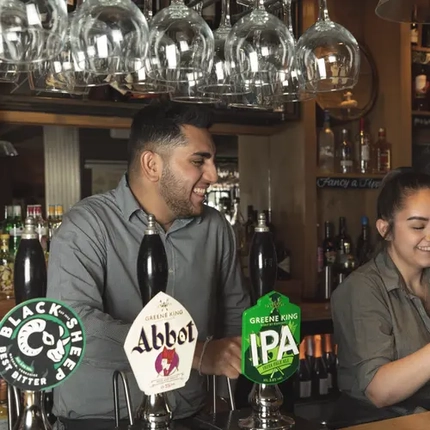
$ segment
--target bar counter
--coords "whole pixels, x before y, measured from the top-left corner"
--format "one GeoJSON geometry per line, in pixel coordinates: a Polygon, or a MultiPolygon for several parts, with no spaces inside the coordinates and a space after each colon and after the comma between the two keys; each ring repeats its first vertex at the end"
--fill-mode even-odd
{"type": "MultiPolygon", "coordinates": [[[[247,409],[228,412],[222,412],[214,415],[200,416],[183,420],[173,421],[169,430],[241,430],[238,424],[238,420],[249,416],[251,411],[247,409]]],[[[93,419],[89,420],[68,420],[64,430],[115,430],[114,421],[100,420],[93,419]]],[[[319,426],[304,419],[299,417],[294,417],[296,422],[293,430],[319,430],[319,426]]],[[[119,430],[141,430],[142,427],[137,423],[130,428],[125,421],[121,421],[119,430]]]]}
{"type": "Polygon", "coordinates": [[[425,413],[414,414],[386,420],[363,424],[342,429],[343,430],[411,430],[428,430],[430,427],[430,412],[423,412],[425,413]]]}

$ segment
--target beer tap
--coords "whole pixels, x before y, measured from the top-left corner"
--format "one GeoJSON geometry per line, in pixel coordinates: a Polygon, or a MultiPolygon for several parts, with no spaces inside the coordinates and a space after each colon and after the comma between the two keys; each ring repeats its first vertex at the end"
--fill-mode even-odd
{"type": "MultiPolygon", "coordinates": [[[[252,288],[252,293],[253,305],[255,305],[258,299],[274,290],[277,272],[277,260],[276,251],[272,235],[266,223],[265,214],[261,212],[258,217],[258,223],[251,244],[249,260],[249,270],[252,288]]],[[[283,403],[283,396],[278,385],[259,384],[255,383],[254,384],[249,397],[252,409],[252,415],[239,421],[240,428],[255,429],[281,429],[290,428],[295,422],[291,417],[285,416],[280,413],[280,408],[283,403]]]]}
{"type": "MultiPolygon", "coordinates": [[[[34,219],[31,216],[25,219],[25,224],[15,260],[14,271],[14,289],[16,304],[17,305],[30,299],[46,297],[47,279],[46,263],[43,250],[39,240],[34,219]]],[[[9,416],[9,430],[49,430],[52,428],[46,415],[44,391],[33,391],[27,390],[23,391],[22,403],[18,401],[20,397],[17,388],[13,387],[14,393],[14,397],[8,395],[8,408],[12,411],[16,408],[18,412],[15,421],[12,412],[9,416]],[[14,408],[13,402],[16,403],[14,408]]]]}
{"type": "MultiPolygon", "coordinates": [[[[137,277],[142,300],[142,304],[144,308],[158,293],[166,291],[168,276],[168,266],[166,252],[156,226],[156,221],[154,215],[148,214],[148,224],[142,241],[139,250],[137,261],[137,277]]],[[[169,427],[172,417],[172,413],[168,402],[166,393],[157,393],[148,395],[144,394],[142,401],[137,410],[134,417],[137,421],[142,421],[145,427],[154,428],[165,428],[169,427]]],[[[116,371],[113,376],[114,403],[116,427],[119,423],[118,379],[119,375],[123,381],[126,394],[127,409],[131,410],[126,377],[122,372],[116,371]]],[[[129,425],[133,425],[133,417],[129,417],[129,425]]]]}

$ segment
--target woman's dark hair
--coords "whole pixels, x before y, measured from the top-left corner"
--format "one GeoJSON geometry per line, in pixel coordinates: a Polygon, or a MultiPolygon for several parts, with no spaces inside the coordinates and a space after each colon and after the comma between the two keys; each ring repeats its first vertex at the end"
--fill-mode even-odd
{"type": "Polygon", "coordinates": [[[175,103],[168,101],[157,101],[151,103],[141,110],[134,116],[127,148],[128,154],[128,168],[130,169],[142,151],[147,150],[166,152],[174,146],[185,145],[187,142],[182,132],[181,127],[185,125],[191,125],[198,128],[207,129],[211,126],[211,121],[212,117],[210,109],[200,106],[199,107],[175,103]]]}
{"type": "Polygon", "coordinates": [[[389,172],[383,179],[377,201],[377,219],[382,219],[388,222],[388,228],[384,237],[378,236],[381,241],[379,248],[383,245],[387,236],[392,233],[394,222],[394,218],[396,213],[403,208],[405,199],[412,194],[423,189],[430,189],[430,175],[416,171],[410,167],[401,167],[389,172]]]}

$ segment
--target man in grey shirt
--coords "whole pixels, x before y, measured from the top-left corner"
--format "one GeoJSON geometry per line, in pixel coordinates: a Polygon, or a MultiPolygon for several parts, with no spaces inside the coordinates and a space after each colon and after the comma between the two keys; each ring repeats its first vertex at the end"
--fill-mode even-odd
{"type": "MultiPolygon", "coordinates": [[[[168,395],[175,419],[190,416],[201,410],[205,402],[205,374],[224,375],[234,379],[240,375],[241,333],[241,313],[251,304],[242,282],[233,230],[222,214],[203,204],[207,188],[218,180],[214,163],[215,147],[208,131],[209,118],[205,110],[166,104],[152,104],[140,111],[133,120],[128,147],[129,162],[128,170],[115,190],[86,198],[73,207],[65,216],[61,227],[55,234],[51,245],[48,274],[48,296],[60,300],[75,309],[84,322],[87,336],[86,352],[80,368],[63,384],[54,390],[54,415],[67,418],[113,418],[112,375],[114,370],[131,370],[122,347],[132,322],[141,310],[142,304],[137,280],[136,263],[139,247],[143,237],[148,214],[155,214],[161,238],[165,246],[169,268],[167,291],[187,308],[194,320],[199,332],[191,376],[185,387],[168,395]],[[210,341],[202,357],[204,340],[213,335],[215,340],[210,341]]],[[[134,378],[130,375],[132,398],[135,408],[142,398],[134,378]]],[[[120,407],[125,415],[125,404],[120,407]]]]}

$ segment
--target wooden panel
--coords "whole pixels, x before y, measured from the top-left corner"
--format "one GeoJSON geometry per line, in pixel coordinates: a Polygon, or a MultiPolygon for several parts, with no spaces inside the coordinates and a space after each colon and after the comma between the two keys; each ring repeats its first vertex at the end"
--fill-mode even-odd
{"type": "Polygon", "coordinates": [[[410,31],[408,24],[398,24],[383,20],[376,16],[374,12],[378,0],[366,0],[365,4],[365,40],[376,63],[379,76],[379,94],[374,108],[369,116],[372,135],[376,136],[379,127],[387,127],[387,139],[393,144],[392,157],[392,167],[411,165],[412,138],[411,133],[411,68],[410,31]]]}
{"type": "Polygon", "coordinates": [[[246,210],[248,205],[253,205],[254,209],[261,210],[269,209],[268,182],[269,172],[269,138],[261,136],[238,136],[238,154],[240,189],[241,210],[244,216],[247,216],[246,210]]]}
{"type": "MultiPolygon", "coordinates": [[[[0,122],[18,124],[43,125],[55,125],[70,126],[84,128],[111,128],[126,129],[130,127],[131,123],[131,118],[95,116],[73,115],[66,115],[47,113],[31,112],[9,111],[0,111],[0,122]]],[[[210,131],[215,134],[244,135],[272,135],[285,127],[284,125],[270,126],[253,126],[247,125],[225,124],[215,124],[211,127],[210,131]]]]}

